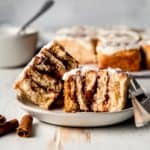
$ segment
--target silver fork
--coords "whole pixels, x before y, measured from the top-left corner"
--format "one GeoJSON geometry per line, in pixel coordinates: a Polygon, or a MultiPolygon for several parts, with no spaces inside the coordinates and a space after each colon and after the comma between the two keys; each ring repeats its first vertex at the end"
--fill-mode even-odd
{"type": "Polygon", "coordinates": [[[141,127],[149,123],[150,121],[150,97],[147,96],[142,88],[136,80],[132,77],[130,81],[129,95],[130,95],[132,103],[134,110],[134,115],[135,123],[136,127],[141,127]]]}

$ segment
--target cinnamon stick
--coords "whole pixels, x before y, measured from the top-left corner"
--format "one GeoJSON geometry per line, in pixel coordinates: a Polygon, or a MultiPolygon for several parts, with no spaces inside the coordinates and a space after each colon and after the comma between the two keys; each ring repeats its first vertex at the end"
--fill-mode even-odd
{"type": "Polygon", "coordinates": [[[13,120],[8,121],[0,125],[0,136],[4,135],[13,131],[15,131],[19,124],[17,119],[13,119],[13,120]]]}
{"type": "Polygon", "coordinates": [[[6,118],[2,115],[0,115],[0,125],[4,123],[6,120],[6,118]]]}
{"type": "Polygon", "coordinates": [[[27,137],[31,136],[32,125],[33,119],[31,115],[24,115],[21,120],[19,127],[17,130],[17,134],[21,137],[27,137]]]}

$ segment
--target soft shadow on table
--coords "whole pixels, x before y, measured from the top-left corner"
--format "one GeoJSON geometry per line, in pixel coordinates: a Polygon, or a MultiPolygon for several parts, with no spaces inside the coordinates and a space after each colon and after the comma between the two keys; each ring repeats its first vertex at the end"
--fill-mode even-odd
{"type": "Polygon", "coordinates": [[[85,128],[87,129],[91,129],[95,131],[97,130],[101,131],[100,130],[106,131],[105,130],[108,132],[112,130],[117,132],[118,131],[123,130],[124,131],[128,131],[126,132],[130,131],[134,132],[135,131],[141,131],[147,129],[145,128],[150,129],[150,124],[147,125],[143,127],[137,128],[134,123],[134,118],[132,118],[124,122],[114,125],[101,127],[89,128],[85,128]]]}
{"type": "MultiPolygon", "coordinates": [[[[134,118],[132,118],[128,120],[118,124],[114,125],[104,126],[90,127],[71,127],[63,126],[55,125],[53,126],[67,128],[70,130],[71,129],[75,130],[73,129],[85,129],[89,130],[87,129],[98,130],[102,130],[100,129],[105,130],[106,128],[107,132],[109,130],[113,130],[111,129],[115,130],[119,130],[124,129],[124,131],[127,130],[127,131],[132,130],[142,130],[146,128],[150,128],[150,124],[147,125],[143,127],[139,128],[136,127],[134,123],[134,118]]],[[[48,124],[50,123],[42,122],[45,124],[50,125],[54,125],[52,124],[48,124]]]]}
{"type": "Polygon", "coordinates": [[[22,64],[18,66],[8,67],[1,67],[0,69],[7,70],[11,70],[24,68],[27,64],[27,63],[23,64],[22,64]]]}
{"type": "Polygon", "coordinates": [[[36,137],[37,136],[36,132],[37,134],[39,123],[34,123],[32,127],[32,130],[31,137],[36,137]]]}

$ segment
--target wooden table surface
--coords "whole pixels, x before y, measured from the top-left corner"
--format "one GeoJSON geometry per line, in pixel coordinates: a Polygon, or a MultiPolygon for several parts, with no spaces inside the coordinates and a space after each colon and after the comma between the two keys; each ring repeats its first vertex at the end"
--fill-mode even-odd
{"type": "MultiPolygon", "coordinates": [[[[13,133],[0,137],[0,150],[59,150],[78,150],[80,149],[85,150],[92,149],[111,150],[115,149],[121,150],[119,149],[126,150],[150,150],[150,127],[149,125],[145,127],[137,129],[134,125],[134,120],[132,119],[118,125],[108,127],[90,128],[69,128],[56,126],[39,122],[38,120],[34,119],[33,130],[33,136],[29,138],[22,138],[18,137],[15,133],[13,133]]],[[[12,88],[13,81],[15,80],[19,73],[20,73],[21,69],[0,69],[0,114],[4,115],[9,119],[17,118],[19,119],[25,112],[19,108],[16,104],[16,99],[15,94],[12,88]]],[[[150,92],[150,77],[145,79],[141,79],[139,80],[144,89],[150,92]]]]}

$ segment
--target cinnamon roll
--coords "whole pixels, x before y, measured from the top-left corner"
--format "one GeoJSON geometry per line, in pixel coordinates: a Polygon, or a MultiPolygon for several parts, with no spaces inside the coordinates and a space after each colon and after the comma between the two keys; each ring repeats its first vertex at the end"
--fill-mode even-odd
{"type": "Polygon", "coordinates": [[[65,72],[71,70],[69,69],[75,68],[78,66],[78,62],[71,56],[69,55],[61,45],[55,42],[52,42],[42,48],[41,50],[24,69],[17,80],[16,81],[14,87],[16,91],[18,98],[20,98],[31,102],[38,105],[43,108],[45,109],[49,109],[53,103],[57,103],[55,102],[60,100],[59,99],[61,92],[63,88],[63,83],[61,79],[61,78],[65,72]]]}
{"type": "Polygon", "coordinates": [[[139,44],[139,40],[140,38],[138,34],[134,32],[125,30],[123,31],[113,31],[113,30],[109,32],[108,31],[104,34],[100,36],[100,40],[99,41],[96,49],[97,55],[98,66],[101,68],[105,68],[110,67],[115,68],[119,68],[126,71],[139,71],[141,68],[141,54],[139,44]]]}
{"type": "Polygon", "coordinates": [[[143,53],[143,61],[144,61],[143,65],[144,69],[150,69],[150,31],[146,31],[141,34],[142,39],[140,43],[141,49],[143,53]]]}
{"type": "Polygon", "coordinates": [[[119,111],[125,108],[127,100],[127,93],[129,82],[129,78],[127,74],[120,71],[117,71],[113,69],[108,69],[100,70],[97,66],[86,65],[79,68],[71,70],[71,71],[65,73],[63,77],[64,83],[64,108],[66,112],[90,111],[97,112],[112,112],[119,111]]]}
{"type": "Polygon", "coordinates": [[[77,26],[75,27],[60,29],[56,34],[55,40],[63,46],[64,46],[67,51],[70,55],[74,56],[76,60],[78,60],[80,64],[85,64],[96,63],[96,57],[95,50],[97,39],[96,41],[96,37],[97,31],[96,33],[96,28],[94,28],[87,26],[77,26]]]}

